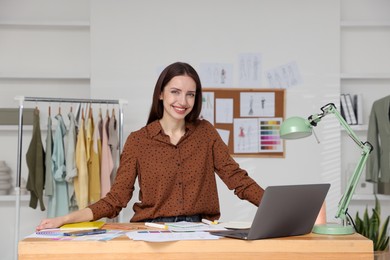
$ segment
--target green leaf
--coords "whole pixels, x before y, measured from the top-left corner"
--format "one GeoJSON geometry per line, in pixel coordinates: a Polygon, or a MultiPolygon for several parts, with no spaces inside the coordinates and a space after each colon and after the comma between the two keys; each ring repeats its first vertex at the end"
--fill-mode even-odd
{"type": "Polygon", "coordinates": [[[378,236],[378,232],[380,224],[380,217],[375,209],[372,209],[372,213],[373,212],[371,219],[370,217],[369,234],[369,238],[371,239],[376,243],[378,236]]]}
{"type": "Polygon", "coordinates": [[[387,234],[388,225],[389,225],[390,216],[388,216],[385,221],[379,233],[378,238],[378,250],[383,250],[387,248],[389,241],[389,237],[387,234]]]}
{"type": "Polygon", "coordinates": [[[364,212],[363,219],[363,229],[362,233],[365,237],[369,238],[369,233],[370,219],[368,215],[368,212],[367,207],[364,212]]]}
{"type": "Polygon", "coordinates": [[[375,194],[375,206],[372,210],[372,214],[371,217],[368,213],[368,208],[366,207],[363,214],[363,218],[360,218],[358,211],[356,214],[355,221],[355,225],[356,231],[369,239],[373,241],[374,249],[376,251],[382,251],[387,249],[389,245],[389,239],[388,230],[390,223],[390,217],[389,215],[381,226],[381,209],[380,202],[375,194]]]}
{"type": "Polygon", "coordinates": [[[361,234],[362,234],[363,228],[363,222],[360,217],[358,211],[356,214],[355,220],[355,224],[356,232],[360,233],[361,234]]]}
{"type": "Polygon", "coordinates": [[[380,248],[379,249],[380,251],[384,251],[388,248],[389,242],[389,237],[387,237],[387,238],[380,248]]]}
{"type": "Polygon", "coordinates": [[[378,199],[376,193],[375,196],[375,209],[378,213],[380,217],[381,212],[381,208],[380,203],[378,199]]]}

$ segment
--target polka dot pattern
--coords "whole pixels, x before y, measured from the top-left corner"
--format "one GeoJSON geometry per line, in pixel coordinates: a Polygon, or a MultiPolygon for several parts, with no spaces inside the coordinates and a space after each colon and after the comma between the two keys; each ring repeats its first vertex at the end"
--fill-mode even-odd
{"type": "Polygon", "coordinates": [[[95,220],[104,217],[111,218],[117,216],[122,208],[126,207],[133,194],[135,180],[138,178],[140,188],[139,201],[133,205],[135,213],[130,221],[140,221],[153,218],[200,214],[203,218],[214,219],[219,219],[220,212],[215,173],[222,179],[229,189],[233,190],[238,197],[247,200],[256,205],[260,202],[264,190],[250,178],[245,170],[241,169],[230,155],[228,149],[213,126],[207,120],[200,120],[195,123],[186,125],[186,133],[176,145],[171,144],[169,137],[163,133],[160,123],[156,121],[130,134],[123,149],[116,179],[106,197],[89,206],[92,210],[95,220]]]}

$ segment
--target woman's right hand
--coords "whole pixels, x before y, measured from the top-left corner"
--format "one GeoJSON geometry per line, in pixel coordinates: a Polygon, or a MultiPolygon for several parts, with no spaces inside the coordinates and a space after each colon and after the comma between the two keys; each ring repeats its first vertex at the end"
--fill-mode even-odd
{"type": "Polygon", "coordinates": [[[60,227],[65,224],[79,222],[89,221],[93,220],[93,214],[91,209],[87,207],[87,208],[72,212],[66,215],[53,218],[51,218],[43,219],[40,224],[36,227],[36,231],[39,231],[43,229],[56,228],[60,227]]]}
{"type": "Polygon", "coordinates": [[[57,218],[53,218],[43,219],[37,227],[36,226],[36,231],[39,231],[43,229],[57,228],[63,225],[64,223],[63,217],[55,217],[57,218]]]}

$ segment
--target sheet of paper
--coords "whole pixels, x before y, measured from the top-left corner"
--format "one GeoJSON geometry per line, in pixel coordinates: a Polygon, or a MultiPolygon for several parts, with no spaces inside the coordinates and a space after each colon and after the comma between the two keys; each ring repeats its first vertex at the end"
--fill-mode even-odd
{"type": "Polygon", "coordinates": [[[223,230],[225,229],[222,225],[218,224],[214,224],[210,225],[203,223],[198,223],[182,221],[181,222],[165,223],[166,227],[167,225],[169,231],[178,232],[185,232],[204,231],[208,231],[223,230]]]}
{"type": "Polygon", "coordinates": [[[201,120],[202,119],[208,120],[210,123],[214,125],[214,92],[203,92],[202,95],[202,108],[200,116],[201,120]]]}
{"type": "Polygon", "coordinates": [[[259,152],[259,135],[258,118],[234,118],[234,153],[255,153],[259,152]]]}
{"type": "Polygon", "coordinates": [[[282,122],[282,118],[259,118],[259,125],[260,129],[259,134],[260,132],[259,139],[260,140],[259,147],[259,152],[283,152],[284,147],[283,146],[283,142],[281,138],[280,137],[280,127],[282,122]]]}
{"type": "Polygon", "coordinates": [[[240,117],[261,117],[265,116],[267,117],[271,117],[275,116],[275,92],[263,92],[259,93],[245,92],[241,92],[240,95],[240,117]]]}
{"type": "Polygon", "coordinates": [[[261,54],[257,53],[244,53],[239,55],[239,83],[240,87],[248,87],[261,88],[261,73],[262,75],[261,65],[262,63],[261,54]]]}
{"type": "Polygon", "coordinates": [[[233,99],[225,99],[219,98],[217,99],[216,100],[216,123],[232,123],[233,121],[233,99]]]}
{"type": "Polygon", "coordinates": [[[204,87],[232,87],[233,85],[233,64],[215,63],[201,63],[199,72],[203,88],[204,87]]]}
{"type": "Polygon", "coordinates": [[[229,139],[230,131],[228,130],[221,129],[217,129],[217,131],[226,145],[229,145],[229,139]]]}
{"type": "Polygon", "coordinates": [[[48,230],[44,230],[38,233],[34,233],[24,238],[49,238],[53,240],[76,240],[87,241],[85,240],[92,241],[107,241],[119,236],[125,234],[125,231],[119,230],[107,230],[107,232],[103,234],[88,235],[75,237],[71,236],[64,236],[61,234],[65,231],[64,230],[56,229],[52,229],[48,230]]]}
{"type": "Polygon", "coordinates": [[[268,82],[268,86],[271,88],[289,88],[294,87],[300,84],[302,84],[303,81],[298,67],[297,62],[293,61],[288,63],[269,70],[267,71],[266,76],[268,82]]]}
{"type": "Polygon", "coordinates": [[[185,240],[212,240],[219,239],[219,237],[212,235],[208,232],[201,232],[203,231],[195,232],[175,232],[167,230],[163,231],[139,231],[127,232],[126,234],[129,238],[137,241],[160,242],[176,241],[185,240]]]}

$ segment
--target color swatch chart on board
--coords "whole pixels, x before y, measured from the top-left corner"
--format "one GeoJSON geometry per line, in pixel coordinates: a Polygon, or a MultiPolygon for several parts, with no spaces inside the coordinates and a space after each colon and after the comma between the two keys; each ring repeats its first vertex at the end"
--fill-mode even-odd
{"type": "Polygon", "coordinates": [[[282,118],[271,118],[267,119],[262,117],[259,121],[259,132],[260,130],[259,136],[259,140],[260,144],[259,145],[260,151],[267,152],[279,152],[283,151],[283,143],[280,137],[280,127],[282,122],[282,118]]]}

